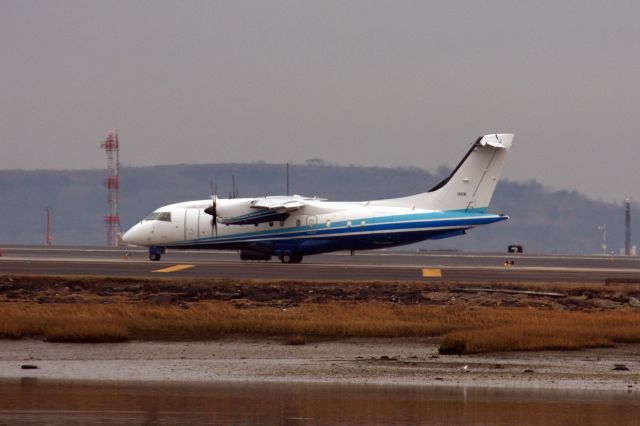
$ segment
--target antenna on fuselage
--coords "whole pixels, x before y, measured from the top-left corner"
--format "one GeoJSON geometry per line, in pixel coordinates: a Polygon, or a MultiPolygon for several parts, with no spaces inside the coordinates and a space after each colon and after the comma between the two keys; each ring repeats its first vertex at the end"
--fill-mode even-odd
{"type": "Polygon", "coordinates": [[[239,194],[238,186],[237,185],[235,179],[235,175],[232,175],[232,190],[230,193],[229,198],[237,198],[239,194]]]}
{"type": "Polygon", "coordinates": [[[289,164],[287,161],[286,166],[286,195],[289,196],[290,194],[290,179],[289,168],[289,164]]]}

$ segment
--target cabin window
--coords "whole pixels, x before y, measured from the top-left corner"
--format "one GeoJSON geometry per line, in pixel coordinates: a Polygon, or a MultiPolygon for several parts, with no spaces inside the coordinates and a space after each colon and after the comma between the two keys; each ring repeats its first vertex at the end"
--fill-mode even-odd
{"type": "Polygon", "coordinates": [[[297,227],[301,226],[301,220],[299,219],[296,220],[296,225],[297,227]]]}
{"type": "Polygon", "coordinates": [[[283,227],[285,225],[285,221],[283,220],[279,222],[281,227],[283,227]]]}
{"type": "Polygon", "coordinates": [[[326,223],[325,224],[327,228],[331,227],[331,220],[326,220],[326,223]]]}
{"type": "Polygon", "coordinates": [[[269,226],[272,227],[273,227],[274,223],[273,222],[269,222],[269,226]]]}

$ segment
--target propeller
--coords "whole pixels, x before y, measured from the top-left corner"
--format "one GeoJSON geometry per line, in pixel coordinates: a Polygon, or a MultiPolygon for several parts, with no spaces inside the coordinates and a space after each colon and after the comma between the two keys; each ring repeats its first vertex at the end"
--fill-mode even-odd
{"type": "Polygon", "coordinates": [[[217,194],[216,196],[213,186],[212,182],[211,200],[211,206],[207,207],[203,212],[212,216],[211,225],[212,223],[212,233],[215,232],[216,238],[218,234],[217,229],[217,194]]]}

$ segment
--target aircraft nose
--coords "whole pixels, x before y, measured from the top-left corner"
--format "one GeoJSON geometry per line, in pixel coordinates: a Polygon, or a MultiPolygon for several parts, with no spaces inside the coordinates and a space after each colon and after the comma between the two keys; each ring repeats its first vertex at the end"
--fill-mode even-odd
{"type": "Polygon", "coordinates": [[[122,241],[128,244],[138,245],[142,245],[143,241],[142,228],[140,224],[137,224],[127,231],[122,237],[122,241]]]}

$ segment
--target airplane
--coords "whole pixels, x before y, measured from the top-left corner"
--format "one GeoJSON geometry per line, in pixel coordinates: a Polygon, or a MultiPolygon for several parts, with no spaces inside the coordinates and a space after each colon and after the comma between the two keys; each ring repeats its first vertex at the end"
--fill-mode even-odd
{"type": "Polygon", "coordinates": [[[514,138],[514,134],[488,134],[477,139],[457,166],[448,177],[426,192],[398,198],[355,202],[335,202],[320,198],[295,195],[221,199],[214,195],[210,199],[172,204],[158,208],[121,236],[125,243],[149,248],[149,260],[158,261],[167,249],[202,249],[239,250],[241,260],[269,260],[276,255],[282,263],[300,263],[304,256],[343,250],[354,251],[394,247],[431,239],[440,239],[462,235],[472,228],[508,219],[507,215],[486,213],[503,167],[505,158],[514,138]]]}

